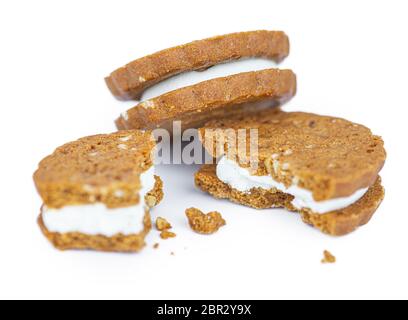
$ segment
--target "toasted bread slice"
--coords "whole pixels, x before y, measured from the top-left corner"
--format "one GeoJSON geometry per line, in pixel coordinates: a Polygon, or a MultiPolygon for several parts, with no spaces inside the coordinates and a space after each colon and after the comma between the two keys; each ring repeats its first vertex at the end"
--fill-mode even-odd
{"type": "Polygon", "coordinates": [[[268,69],[261,71],[242,73],[236,75],[205,81],[195,85],[176,90],[144,102],[129,110],[118,119],[116,123],[119,129],[147,129],[164,128],[171,131],[173,121],[181,121],[182,129],[197,128],[212,119],[216,119],[232,115],[241,115],[281,105],[296,94],[296,75],[290,70],[268,69]]]}
{"type": "Polygon", "coordinates": [[[161,51],[134,61],[123,67],[113,72],[110,76],[106,78],[106,83],[114,96],[122,100],[139,99],[144,90],[163,80],[173,76],[187,71],[202,70],[218,64],[243,58],[258,57],[262,57],[279,62],[289,55],[289,41],[287,36],[283,32],[277,31],[251,31],[224,35],[194,42],[161,51]]]}

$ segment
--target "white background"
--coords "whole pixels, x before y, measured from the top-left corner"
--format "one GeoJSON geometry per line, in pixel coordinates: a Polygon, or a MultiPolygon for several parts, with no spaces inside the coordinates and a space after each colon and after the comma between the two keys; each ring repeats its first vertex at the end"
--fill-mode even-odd
{"type": "Polygon", "coordinates": [[[406,1],[175,1],[16,1],[0,2],[0,77],[1,147],[0,298],[111,298],[150,299],[209,298],[218,299],[329,298],[408,298],[408,222],[406,180],[408,124],[407,99],[408,50],[407,37],[408,25],[406,1]],[[284,30],[291,38],[291,55],[281,66],[294,69],[298,76],[298,94],[284,109],[290,111],[301,110],[343,117],[367,125],[385,140],[389,158],[382,173],[387,197],[370,224],[345,238],[331,238],[303,224],[297,215],[278,210],[257,211],[210,198],[194,188],[193,177],[196,167],[178,166],[159,167],[159,172],[166,184],[166,199],[153,214],[168,217],[179,237],[162,242],[155,230],[148,237],[148,247],[139,255],[108,254],[89,252],[59,252],[53,249],[40,232],[36,222],[41,202],[33,184],[32,175],[39,161],[61,144],[87,135],[114,131],[113,119],[134,103],[122,103],[115,100],[105,86],[103,78],[118,67],[134,59],[167,47],[215,35],[255,29],[284,30]],[[217,210],[222,212],[229,224],[217,234],[207,237],[194,234],[187,225],[183,210],[195,205],[206,211],[217,210]],[[339,258],[336,265],[321,265],[323,249],[330,249],[339,258]],[[161,243],[159,250],[151,249],[155,242],[161,243]]]}

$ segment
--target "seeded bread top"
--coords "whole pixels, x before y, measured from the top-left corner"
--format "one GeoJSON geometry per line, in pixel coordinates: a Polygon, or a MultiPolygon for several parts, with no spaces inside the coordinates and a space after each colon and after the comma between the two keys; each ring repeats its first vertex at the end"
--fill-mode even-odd
{"type": "Polygon", "coordinates": [[[34,174],[34,180],[38,191],[46,206],[54,208],[60,208],[67,205],[86,204],[100,202],[105,204],[109,207],[119,207],[132,205],[140,203],[139,191],[141,188],[140,175],[153,165],[152,153],[155,147],[155,143],[150,132],[136,131],[124,131],[116,133],[86,137],[66,144],[56,149],[54,153],[40,162],[38,170],[34,174]]]}
{"type": "Polygon", "coordinates": [[[246,117],[215,120],[208,123],[200,131],[200,135],[206,149],[215,157],[227,154],[229,158],[236,160],[239,155],[239,165],[248,168],[251,155],[257,166],[253,170],[254,175],[271,175],[276,180],[288,186],[296,183],[301,187],[312,191],[316,201],[349,196],[360,189],[369,187],[374,184],[384,164],[386,156],[382,139],[372,134],[368,128],[343,119],[300,112],[287,113],[279,110],[267,110],[254,115],[246,117]],[[253,143],[251,150],[250,131],[245,131],[242,148],[231,148],[239,140],[228,141],[228,137],[234,136],[239,137],[237,129],[256,129],[259,136],[258,144],[253,143]],[[225,142],[218,149],[214,139],[225,142]],[[216,131],[207,129],[223,129],[216,131]],[[259,148],[256,153],[256,144],[259,148]]]}
{"type": "Polygon", "coordinates": [[[148,56],[138,59],[115,71],[106,79],[106,83],[111,91],[117,98],[126,100],[131,99],[138,99],[145,90],[153,85],[170,77],[187,71],[202,70],[221,63],[248,57],[262,57],[278,61],[279,62],[289,55],[289,41],[287,36],[283,32],[277,31],[251,31],[224,35],[203,40],[195,41],[191,43],[164,50],[148,56]]]}
{"type": "Polygon", "coordinates": [[[198,128],[210,120],[237,114],[242,114],[280,105],[284,103],[296,94],[296,76],[291,70],[267,69],[259,71],[240,73],[235,75],[213,79],[173,91],[139,104],[122,115],[117,122],[119,129],[146,129],[163,128],[171,130],[173,121],[182,121],[182,129],[198,128]]]}

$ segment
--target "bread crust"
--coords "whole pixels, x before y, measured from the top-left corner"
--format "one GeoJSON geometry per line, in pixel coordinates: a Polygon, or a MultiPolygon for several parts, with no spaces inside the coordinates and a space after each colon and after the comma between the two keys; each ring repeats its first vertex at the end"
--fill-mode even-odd
{"type": "Polygon", "coordinates": [[[216,119],[232,115],[239,115],[251,113],[268,108],[279,106],[294,96],[296,92],[296,75],[290,70],[266,69],[266,70],[242,73],[226,77],[218,78],[206,81],[190,86],[176,90],[144,102],[131,109],[121,116],[116,122],[119,129],[147,129],[164,128],[171,131],[173,121],[182,121],[182,129],[199,128],[211,119],[216,119]]]}
{"type": "Polygon", "coordinates": [[[204,70],[212,66],[222,63],[243,58],[258,57],[263,57],[279,62],[288,56],[289,52],[289,41],[287,36],[281,31],[269,31],[262,30],[246,32],[235,33],[192,42],[187,44],[167,49],[136,60],[121,68],[113,72],[105,79],[108,87],[114,96],[121,100],[139,99],[142,95],[143,91],[157,83],[175,75],[188,71],[198,70],[204,70]]]}
{"type": "Polygon", "coordinates": [[[283,183],[288,187],[296,180],[299,186],[311,191],[316,201],[350,196],[360,189],[367,188],[374,184],[385,162],[386,154],[381,137],[376,136],[366,127],[343,119],[300,112],[284,112],[280,110],[266,110],[255,114],[244,117],[234,117],[212,120],[200,129],[200,137],[207,151],[215,158],[226,154],[230,157],[238,156],[240,160],[238,164],[243,167],[248,167],[250,159],[258,165],[257,170],[252,174],[261,176],[270,175],[277,181],[283,183]],[[218,149],[215,141],[228,141],[228,137],[241,129],[247,129],[246,140],[246,148],[229,148],[229,143],[223,143],[218,149]],[[249,129],[257,129],[259,138],[257,143],[258,149],[257,156],[250,148],[251,143],[249,129]],[[217,135],[210,135],[217,131],[217,135]]]}
{"type": "Polygon", "coordinates": [[[378,176],[376,182],[371,186],[366,194],[357,202],[344,209],[323,214],[314,213],[308,210],[297,210],[291,203],[294,196],[275,190],[252,189],[250,193],[244,193],[232,188],[218,179],[215,165],[205,165],[195,174],[195,183],[197,187],[203,191],[208,193],[218,199],[227,199],[233,202],[257,209],[283,208],[300,213],[303,221],[312,226],[329,235],[336,236],[342,236],[354,231],[359,227],[368,223],[380,205],[384,197],[384,190],[381,184],[381,178],[378,176]]]}

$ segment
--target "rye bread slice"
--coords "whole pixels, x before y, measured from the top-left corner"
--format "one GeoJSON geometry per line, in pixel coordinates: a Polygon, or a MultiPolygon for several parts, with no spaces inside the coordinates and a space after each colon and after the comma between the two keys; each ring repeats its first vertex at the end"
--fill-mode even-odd
{"type": "Polygon", "coordinates": [[[320,214],[314,213],[309,210],[296,210],[291,203],[293,196],[279,191],[275,189],[265,190],[259,188],[253,189],[248,193],[241,192],[233,188],[219,180],[216,174],[216,165],[205,165],[195,174],[195,182],[197,187],[218,199],[227,199],[233,202],[257,209],[285,208],[291,211],[296,211],[300,213],[304,222],[315,227],[324,233],[335,236],[342,236],[354,231],[359,227],[368,223],[381,203],[384,197],[384,190],[382,186],[380,177],[377,177],[376,182],[372,185],[364,196],[360,200],[346,208],[324,214],[320,214]]]}
{"type": "MultiPolygon", "coordinates": [[[[34,174],[34,181],[38,191],[44,203],[47,207],[56,209],[71,205],[102,203],[109,208],[125,207],[138,204],[142,201],[138,192],[141,188],[140,175],[153,166],[153,154],[155,143],[150,132],[136,131],[123,131],[116,133],[86,137],[66,144],[56,149],[54,153],[40,162],[38,170],[34,174]]],[[[156,183],[161,190],[161,180],[156,176],[156,183]]]]}
{"type": "Polygon", "coordinates": [[[237,60],[242,58],[259,57],[267,58],[279,62],[289,55],[289,41],[287,36],[283,32],[277,31],[251,31],[224,35],[203,40],[195,41],[191,43],[164,50],[148,56],[138,59],[115,71],[106,79],[106,83],[114,96],[122,100],[139,99],[144,90],[163,80],[186,71],[203,70],[215,65],[233,60],[237,60]]]}
{"type": "Polygon", "coordinates": [[[296,75],[290,70],[268,69],[260,71],[242,73],[226,77],[218,78],[206,81],[170,92],[142,103],[124,113],[116,122],[119,129],[146,129],[165,128],[171,132],[173,121],[182,121],[182,129],[198,128],[210,120],[233,115],[241,115],[281,105],[296,94],[296,75]]]}
{"type": "Polygon", "coordinates": [[[360,189],[371,187],[377,179],[378,175],[384,164],[386,156],[382,139],[378,136],[373,135],[369,129],[363,126],[343,119],[300,112],[284,112],[280,110],[267,110],[250,116],[209,121],[200,131],[200,137],[206,149],[212,156],[217,157],[227,154],[234,161],[237,155],[240,160],[239,165],[243,167],[249,167],[250,156],[258,166],[251,174],[258,175],[270,175],[277,181],[283,183],[288,187],[296,182],[298,186],[311,191],[316,201],[350,196],[360,189]],[[246,129],[246,146],[239,148],[229,148],[230,143],[223,143],[221,147],[216,148],[216,141],[228,141],[228,137],[236,133],[240,129],[246,129]],[[251,148],[249,129],[256,129],[259,137],[257,144],[258,155],[251,148]]]}

